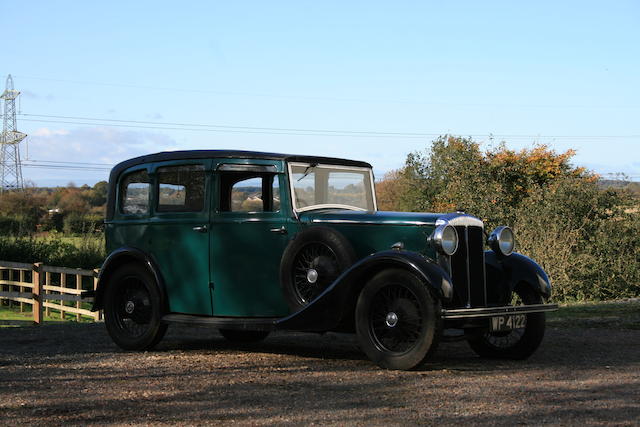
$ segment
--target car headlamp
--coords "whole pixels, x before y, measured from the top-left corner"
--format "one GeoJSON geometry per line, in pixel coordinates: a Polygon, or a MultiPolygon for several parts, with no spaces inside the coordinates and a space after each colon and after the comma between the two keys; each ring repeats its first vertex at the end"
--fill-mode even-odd
{"type": "Polygon", "coordinates": [[[436,227],[429,239],[429,240],[435,247],[440,252],[450,256],[454,254],[458,247],[458,237],[457,232],[453,226],[447,224],[443,224],[436,227]]]}
{"type": "Polygon", "coordinates": [[[488,238],[488,244],[493,251],[499,255],[505,256],[509,256],[513,252],[515,244],[515,239],[513,231],[509,227],[505,226],[499,226],[491,232],[488,238]]]}

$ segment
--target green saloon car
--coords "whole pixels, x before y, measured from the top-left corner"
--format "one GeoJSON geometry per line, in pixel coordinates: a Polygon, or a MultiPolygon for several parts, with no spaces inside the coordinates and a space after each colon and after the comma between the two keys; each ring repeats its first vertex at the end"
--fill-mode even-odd
{"type": "Polygon", "coordinates": [[[110,175],[106,223],[107,258],[101,271],[93,309],[103,309],[108,333],[122,349],[141,350],[152,348],[163,336],[170,323],[212,326],[230,341],[259,341],[275,330],[356,333],[363,352],[379,366],[392,369],[413,369],[427,359],[441,340],[465,339],[480,356],[525,359],[537,349],[545,332],[545,312],[558,307],[546,302],[552,290],[546,274],[533,260],[514,252],[514,235],[509,227],[499,227],[488,234],[481,220],[463,212],[441,214],[378,211],[371,166],[365,162],[332,158],[243,151],[202,150],[157,153],[128,160],[116,165],[110,175]]]}

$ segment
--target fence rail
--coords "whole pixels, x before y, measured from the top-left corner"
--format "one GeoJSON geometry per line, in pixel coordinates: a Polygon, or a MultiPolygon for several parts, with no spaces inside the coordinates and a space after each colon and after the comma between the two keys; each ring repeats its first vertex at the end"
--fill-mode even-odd
{"type": "Polygon", "coordinates": [[[9,305],[19,304],[21,313],[26,311],[26,305],[31,305],[34,323],[41,324],[43,320],[43,311],[46,316],[51,316],[51,312],[57,312],[63,320],[66,314],[75,315],[77,321],[85,316],[97,321],[101,320],[101,312],[92,312],[87,308],[87,304],[93,301],[93,297],[83,297],[83,292],[96,290],[99,270],[88,270],[44,265],[40,263],[29,264],[5,261],[0,261],[0,301],[8,301],[9,305]]]}

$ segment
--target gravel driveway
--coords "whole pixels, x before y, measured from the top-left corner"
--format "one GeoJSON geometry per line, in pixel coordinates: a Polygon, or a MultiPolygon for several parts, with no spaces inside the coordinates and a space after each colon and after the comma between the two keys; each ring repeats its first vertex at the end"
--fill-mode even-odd
{"type": "Polygon", "coordinates": [[[433,361],[420,372],[381,371],[358,351],[354,336],[334,334],[275,333],[261,344],[241,345],[227,343],[216,331],[173,326],[156,351],[143,353],[120,352],[110,340],[102,324],[66,324],[0,329],[0,418],[2,424],[223,424],[315,424],[403,425],[416,423],[453,425],[476,424],[507,425],[640,425],[640,330],[550,328],[541,348],[530,360],[520,362],[480,360],[464,343],[442,343],[433,361]]]}

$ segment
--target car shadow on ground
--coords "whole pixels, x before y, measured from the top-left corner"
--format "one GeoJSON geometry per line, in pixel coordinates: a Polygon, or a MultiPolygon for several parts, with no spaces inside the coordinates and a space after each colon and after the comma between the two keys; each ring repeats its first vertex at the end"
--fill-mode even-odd
{"type": "MultiPolygon", "coordinates": [[[[477,357],[465,342],[442,342],[433,356],[420,370],[426,371],[446,369],[453,371],[499,371],[509,367],[516,368],[525,364],[530,367],[571,367],[575,369],[587,369],[605,366],[624,366],[640,359],[640,331],[629,330],[625,331],[611,330],[605,333],[601,330],[554,328],[548,330],[546,336],[537,352],[526,361],[488,360],[477,357]],[[623,356],[612,350],[623,343],[634,343],[629,348],[635,357],[629,357],[629,351],[623,356]]],[[[166,336],[151,353],[160,355],[178,352],[192,352],[200,354],[233,353],[288,355],[307,359],[362,362],[353,366],[376,368],[360,350],[354,334],[322,333],[274,332],[262,342],[252,343],[235,343],[227,341],[215,329],[187,327],[172,325],[166,336]]],[[[0,328],[0,358],[7,360],[20,357],[25,354],[63,357],[90,353],[92,357],[109,356],[125,352],[117,347],[108,336],[103,324],[74,324],[66,323],[27,327],[12,327],[0,328]]]]}

